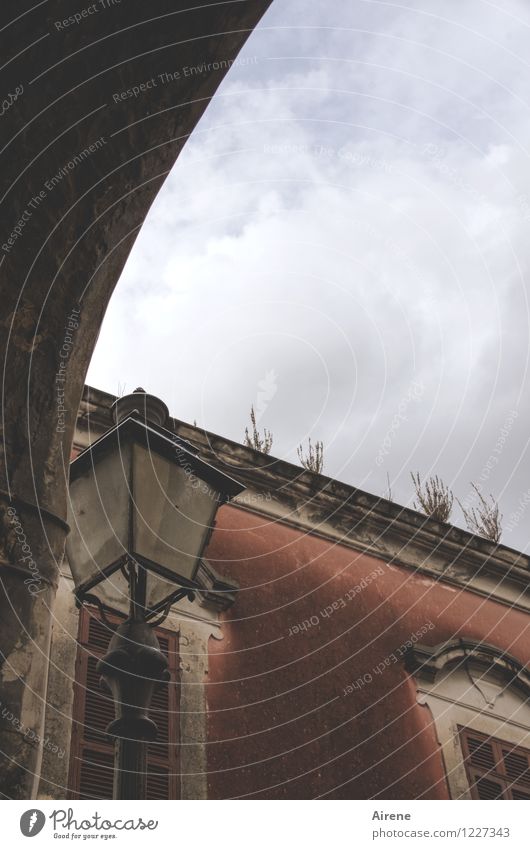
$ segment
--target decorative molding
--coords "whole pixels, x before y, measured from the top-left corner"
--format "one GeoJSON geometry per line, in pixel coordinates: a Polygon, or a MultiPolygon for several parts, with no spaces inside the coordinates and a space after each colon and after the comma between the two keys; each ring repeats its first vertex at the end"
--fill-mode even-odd
{"type": "Polygon", "coordinates": [[[411,672],[416,678],[430,684],[434,684],[437,676],[446,666],[454,666],[456,661],[461,661],[466,664],[472,661],[474,665],[503,679],[507,685],[519,688],[525,695],[530,696],[530,670],[522,665],[517,659],[495,646],[488,644],[466,639],[459,639],[442,643],[433,647],[426,645],[416,644],[409,650],[405,660],[407,671],[411,672]]]}
{"type": "Polygon", "coordinates": [[[209,607],[218,611],[222,611],[226,610],[234,604],[239,588],[239,583],[221,576],[208,561],[204,559],[200,561],[199,568],[197,575],[197,581],[204,590],[199,594],[199,601],[202,606],[209,607]]]}
{"type": "Polygon", "coordinates": [[[206,689],[208,670],[209,651],[208,644],[210,638],[223,639],[216,626],[189,620],[182,620],[180,624],[180,691],[181,695],[180,710],[180,744],[181,798],[191,800],[203,800],[208,798],[207,778],[208,774],[207,754],[208,734],[207,720],[208,712],[206,689]]]}
{"type": "Polygon", "coordinates": [[[503,740],[516,746],[528,747],[530,735],[530,672],[513,657],[495,646],[463,639],[442,643],[436,646],[416,645],[410,650],[406,659],[406,667],[417,680],[417,702],[429,710],[440,746],[451,799],[471,799],[460,738],[460,728],[464,728],[503,740]]]}

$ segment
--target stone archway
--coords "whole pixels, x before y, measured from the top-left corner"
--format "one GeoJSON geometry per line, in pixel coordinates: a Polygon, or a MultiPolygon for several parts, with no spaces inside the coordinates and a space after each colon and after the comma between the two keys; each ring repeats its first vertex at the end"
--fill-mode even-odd
{"type": "Polygon", "coordinates": [[[234,59],[272,0],[233,0],[215,3],[162,0],[147,4],[141,0],[96,0],[73,12],[69,0],[45,4],[10,0],[2,5],[0,25],[5,44],[3,52],[0,168],[2,231],[0,240],[2,400],[0,482],[0,658],[2,662],[0,697],[2,774],[0,792],[9,799],[33,796],[41,758],[38,741],[44,713],[51,612],[66,533],[64,522],[68,460],[77,411],[88,365],[110,296],[148,210],[169,171],[234,59]]]}

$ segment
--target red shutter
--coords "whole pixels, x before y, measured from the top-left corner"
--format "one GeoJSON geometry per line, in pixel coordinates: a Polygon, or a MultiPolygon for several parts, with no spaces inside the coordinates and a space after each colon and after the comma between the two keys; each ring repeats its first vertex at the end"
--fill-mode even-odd
{"type": "Polygon", "coordinates": [[[530,799],[530,750],[515,746],[499,739],[487,736],[468,728],[459,728],[466,770],[472,798],[489,800],[498,799],[530,799]]]}
{"type": "MultiPolygon", "coordinates": [[[[95,610],[82,608],[80,615],[78,646],[74,692],[73,722],[69,786],[69,798],[90,799],[112,799],[114,763],[114,746],[105,733],[105,729],[114,716],[114,706],[111,698],[100,686],[96,666],[98,661],[105,653],[113,633],[98,616],[95,610]]],[[[158,726],[158,739],[148,747],[147,799],[179,799],[180,784],[178,770],[179,721],[178,654],[177,636],[172,632],[156,629],[161,649],[168,658],[171,680],[169,684],[158,688],[153,697],[150,715],[158,726]]]]}

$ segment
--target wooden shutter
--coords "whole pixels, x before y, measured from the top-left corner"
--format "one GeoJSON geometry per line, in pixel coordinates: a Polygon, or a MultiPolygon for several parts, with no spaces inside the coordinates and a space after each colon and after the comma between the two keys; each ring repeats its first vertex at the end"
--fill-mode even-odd
{"type": "Polygon", "coordinates": [[[507,742],[480,733],[468,728],[459,728],[465,766],[472,797],[476,799],[530,799],[530,750],[514,746],[507,742]]]}
{"type": "Polygon", "coordinates": [[[511,781],[530,790],[530,766],[529,757],[530,753],[522,750],[502,746],[502,753],[505,770],[508,777],[511,781]]]}
{"type": "MultiPolygon", "coordinates": [[[[96,666],[99,659],[105,654],[113,632],[100,618],[96,610],[83,608],[80,614],[78,646],[74,692],[73,722],[69,785],[69,798],[82,799],[112,799],[114,760],[114,747],[104,730],[114,717],[113,699],[100,687],[96,666]]],[[[150,715],[158,727],[158,740],[148,745],[147,799],[175,799],[180,797],[180,785],[178,772],[179,716],[178,659],[178,644],[176,634],[158,628],[156,632],[163,654],[168,658],[171,680],[168,685],[159,687],[154,693],[150,715]]]]}

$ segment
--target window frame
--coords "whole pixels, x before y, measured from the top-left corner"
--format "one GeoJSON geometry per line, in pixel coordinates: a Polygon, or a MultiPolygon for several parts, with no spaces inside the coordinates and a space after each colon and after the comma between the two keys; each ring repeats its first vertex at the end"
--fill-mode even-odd
{"type": "Polygon", "coordinates": [[[481,733],[504,741],[512,748],[530,748],[530,670],[503,648],[480,641],[460,637],[435,645],[415,644],[405,658],[405,668],[414,678],[417,694],[417,703],[429,711],[429,723],[433,729],[440,748],[449,799],[472,799],[458,727],[476,728],[481,733]]]}

